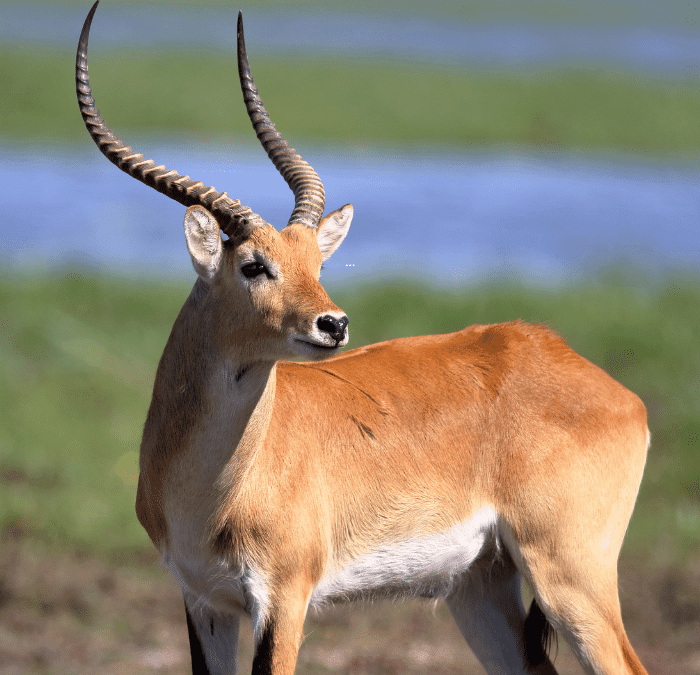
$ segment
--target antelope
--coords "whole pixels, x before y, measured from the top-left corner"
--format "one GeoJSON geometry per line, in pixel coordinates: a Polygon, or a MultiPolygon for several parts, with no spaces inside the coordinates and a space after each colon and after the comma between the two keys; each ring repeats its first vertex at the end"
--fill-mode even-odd
{"type": "Polygon", "coordinates": [[[235,674],[240,616],[252,620],[255,644],[253,674],[293,674],[308,608],[346,600],[402,596],[444,599],[466,641],[488,673],[555,673],[546,644],[552,628],[566,639],[587,674],[645,674],[623,628],[617,585],[617,560],[642,477],[649,441],[645,408],[639,398],[571,349],[550,327],[522,322],[471,326],[452,334],[394,339],[338,354],[348,342],[348,317],[330,299],[319,281],[321,267],[344,240],[354,213],[349,204],[324,216],[325,194],[319,175],[281,138],[264,107],[250,71],[240,12],[238,18],[238,69],[245,106],[259,141],[293,192],[296,206],[281,232],[236,199],[148,160],[114,135],[96,109],[88,73],[88,37],[97,2],[83,25],[76,57],[76,84],[80,110],[91,137],[105,156],[125,172],[185,206],[184,236],[198,278],[171,331],[159,364],[141,443],[136,507],[137,517],[183,591],[194,674],[235,674]],[[521,597],[521,578],[530,584],[535,597],[527,613],[521,597]]]}

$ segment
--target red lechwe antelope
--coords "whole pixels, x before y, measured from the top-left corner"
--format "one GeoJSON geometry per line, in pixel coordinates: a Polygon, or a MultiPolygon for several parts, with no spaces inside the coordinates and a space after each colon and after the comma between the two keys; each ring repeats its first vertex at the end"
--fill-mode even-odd
{"type": "Polygon", "coordinates": [[[320,266],[344,240],[354,212],[349,204],[323,217],[324,189],[316,173],[280,136],[264,108],[249,70],[240,15],[238,26],[238,66],[244,102],[259,140],[295,195],[295,208],[281,233],[240,202],[142,157],[114,136],[95,107],[88,76],[87,50],[94,5],[85,22],[77,51],[76,75],[79,106],[89,133],[105,156],[128,174],[188,207],[184,220],[186,242],[198,278],[175,323],[161,359],[143,435],[136,509],[139,520],[183,589],[194,673],[236,673],[239,617],[252,619],[256,646],[253,673],[293,673],[308,607],[343,600],[392,596],[443,597],[466,640],[488,673],[555,673],[544,646],[551,626],[564,636],[588,674],[645,673],[624,632],[617,589],[617,559],[640,484],[649,441],[645,408],[637,397],[571,349],[550,328],[518,322],[472,326],[453,334],[397,339],[337,354],[348,341],[348,319],[319,284],[320,266]],[[535,599],[526,613],[520,595],[521,576],[531,584],[535,599]],[[302,355],[308,364],[280,360],[302,355]]]}

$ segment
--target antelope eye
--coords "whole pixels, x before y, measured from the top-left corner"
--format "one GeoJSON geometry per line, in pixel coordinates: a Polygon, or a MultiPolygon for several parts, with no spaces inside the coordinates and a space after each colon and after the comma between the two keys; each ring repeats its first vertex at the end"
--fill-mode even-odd
{"type": "Polygon", "coordinates": [[[259,276],[260,274],[267,273],[266,267],[262,263],[256,262],[246,264],[241,267],[241,271],[244,276],[249,279],[259,276]]]}

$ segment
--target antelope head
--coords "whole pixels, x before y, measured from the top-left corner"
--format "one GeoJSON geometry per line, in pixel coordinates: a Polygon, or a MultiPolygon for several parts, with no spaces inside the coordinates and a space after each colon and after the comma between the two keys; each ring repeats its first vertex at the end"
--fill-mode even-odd
{"type": "Polygon", "coordinates": [[[291,148],[276,129],[264,106],[252,77],[245,47],[242,16],[238,14],[238,71],[246,108],[258,138],[273,163],[294,193],[295,206],[286,226],[279,232],[241,202],[154,162],[126,145],[107,127],[95,105],[88,72],[88,37],[99,0],[93,6],[83,26],[76,58],[76,87],[81,114],[92,139],[107,158],[126,173],[187,207],[184,224],[187,247],[199,278],[194,294],[199,315],[207,330],[238,360],[251,361],[272,360],[299,355],[315,359],[327,358],[348,342],[348,318],[330,299],[319,281],[321,264],[330,257],[346,236],[353,214],[352,205],[347,205],[323,217],[325,202],[324,188],[314,169],[291,148]]]}

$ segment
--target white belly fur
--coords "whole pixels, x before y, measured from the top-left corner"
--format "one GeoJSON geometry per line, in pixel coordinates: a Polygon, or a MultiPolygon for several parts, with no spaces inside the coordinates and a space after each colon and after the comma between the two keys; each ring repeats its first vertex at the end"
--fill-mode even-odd
{"type": "MultiPolygon", "coordinates": [[[[442,533],[414,538],[384,547],[326,572],[311,595],[310,605],[317,608],[330,602],[385,596],[409,596],[446,597],[484,549],[495,542],[497,514],[491,507],[483,507],[467,520],[442,533]]],[[[195,606],[222,614],[243,613],[250,615],[255,628],[259,626],[267,613],[269,601],[267,585],[262,575],[251,569],[235,570],[214,558],[204,562],[193,550],[177,547],[162,556],[163,563],[179,581],[185,594],[195,606]]]]}
{"type": "Polygon", "coordinates": [[[360,557],[337,569],[327,572],[316,587],[311,597],[311,605],[317,607],[325,603],[365,597],[402,595],[436,597],[445,597],[478,557],[486,545],[493,542],[496,530],[497,514],[491,507],[483,507],[467,520],[442,533],[411,539],[385,547],[360,557]]]}

